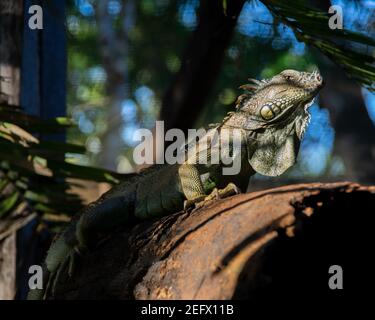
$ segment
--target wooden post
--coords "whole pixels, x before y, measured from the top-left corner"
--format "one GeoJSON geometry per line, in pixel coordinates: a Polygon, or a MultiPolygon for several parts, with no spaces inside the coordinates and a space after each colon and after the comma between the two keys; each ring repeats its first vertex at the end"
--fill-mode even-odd
{"type": "MultiPolygon", "coordinates": [[[[12,105],[19,105],[20,80],[21,50],[22,0],[1,0],[0,5],[0,94],[0,102],[6,102],[12,105]]],[[[0,243],[0,300],[9,300],[15,298],[16,288],[16,232],[12,232],[11,235],[4,239],[0,243]]]]}
{"type": "MultiPolygon", "coordinates": [[[[28,26],[28,8],[36,2],[32,0],[24,0],[24,8],[23,53],[22,57],[21,78],[21,104],[27,113],[46,119],[63,116],[66,114],[66,82],[67,60],[65,25],[65,0],[57,0],[40,2],[43,10],[43,30],[31,30],[28,26]]],[[[18,232],[17,245],[18,258],[24,262],[19,268],[17,274],[18,299],[25,299],[28,291],[28,269],[30,265],[40,264],[45,255],[45,248],[40,246],[45,244],[45,239],[32,237],[36,221],[32,221],[18,232]]],[[[55,134],[41,137],[43,139],[50,139],[64,141],[65,134],[55,134]]]]}
{"type": "MultiPolygon", "coordinates": [[[[29,22],[30,17],[29,10],[31,5],[38,4],[38,1],[26,0],[0,0],[0,90],[1,94],[0,100],[13,105],[21,105],[25,112],[46,119],[65,115],[66,105],[66,47],[65,24],[65,0],[43,1],[39,2],[43,12],[43,29],[29,29],[29,22]]],[[[30,224],[8,237],[0,245],[0,299],[14,299],[16,291],[16,279],[18,289],[17,298],[24,298],[27,292],[28,272],[29,265],[40,263],[40,249],[36,240],[32,241],[32,226],[36,224],[34,220],[30,224]],[[16,261],[22,261],[21,265],[16,265],[16,261]],[[30,252],[26,252],[25,248],[28,248],[30,252]]],[[[55,139],[64,140],[64,135],[43,137],[55,139]]]]}

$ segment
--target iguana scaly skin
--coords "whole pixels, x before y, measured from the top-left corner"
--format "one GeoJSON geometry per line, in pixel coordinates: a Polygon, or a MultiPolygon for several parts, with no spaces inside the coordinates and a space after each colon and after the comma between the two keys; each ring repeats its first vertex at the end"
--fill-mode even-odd
{"type": "MultiPolygon", "coordinates": [[[[247,91],[237,99],[236,112],[232,112],[219,124],[215,125],[213,129],[218,131],[220,139],[224,138],[221,131],[238,129],[241,134],[240,145],[236,147],[232,146],[232,153],[240,156],[241,170],[237,175],[224,175],[222,169],[225,165],[220,162],[216,164],[201,164],[189,161],[174,165],[156,165],[146,169],[139,174],[135,174],[106,193],[99,199],[82,210],[51,246],[47,255],[44,266],[44,290],[34,289],[29,292],[29,299],[42,299],[53,290],[61,273],[67,270],[72,273],[76,255],[83,252],[93,245],[104,235],[121,225],[129,224],[134,217],[144,219],[163,216],[218,197],[223,197],[237,193],[241,190],[246,191],[250,176],[256,172],[269,176],[277,176],[281,174],[295,163],[300,143],[310,118],[308,108],[324,82],[317,71],[311,73],[285,70],[270,79],[260,81],[251,79],[253,83],[241,86],[247,91]]],[[[201,157],[206,154],[199,147],[193,156],[201,157]]],[[[219,152],[219,148],[211,148],[208,154],[210,159],[215,152],[219,152]]]]}

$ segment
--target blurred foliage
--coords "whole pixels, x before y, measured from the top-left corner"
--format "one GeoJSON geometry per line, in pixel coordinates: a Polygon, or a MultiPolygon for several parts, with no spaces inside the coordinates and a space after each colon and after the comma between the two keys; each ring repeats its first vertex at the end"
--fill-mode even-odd
{"type": "Polygon", "coordinates": [[[77,212],[82,206],[82,200],[76,195],[68,191],[73,184],[65,178],[74,178],[112,183],[118,183],[118,177],[110,172],[100,169],[74,165],[65,160],[65,154],[70,153],[81,154],[86,152],[86,148],[74,144],[55,141],[43,140],[37,136],[55,133],[61,133],[74,124],[67,118],[58,118],[50,120],[42,120],[36,117],[27,115],[18,107],[8,105],[3,103],[0,107],[0,147],[2,151],[0,155],[0,218],[5,218],[9,215],[19,213],[27,207],[33,212],[39,213],[42,218],[44,214],[65,214],[69,216],[77,212]]]}
{"type": "MultiPolygon", "coordinates": [[[[181,23],[183,19],[188,20],[186,12],[191,11],[192,16],[199,1],[167,1],[142,0],[136,2],[136,23],[129,34],[130,48],[129,56],[123,58],[127,60],[130,81],[128,84],[129,98],[123,102],[123,111],[121,115],[123,123],[124,156],[131,160],[131,148],[135,144],[132,138],[134,131],[138,128],[152,128],[160,110],[161,98],[174,73],[180,68],[180,58],[188,40],[188,36],[191,32],[194,26],[188,27],[181,23]]],[[[78,123],[79,130],[68,131],[68,140],[83,142],[88,148],[88,157],[77,159],[82,163],[95,164],[101,149],[101,138],[110,124],[107,120],[106,115],[109,103],[105,88],[107,78],[98,49],[98,31],[94,14],[95,1],[74,1],[70,3],[67,23],[70,34],[69,40],[68,91],[68,112],[78,123]]],[[[121,21],[120,8],[122,1],[110,1],[111,5],[110,10],[113,21],[113,25],[115,29],[120,27],[121,21]]]]}

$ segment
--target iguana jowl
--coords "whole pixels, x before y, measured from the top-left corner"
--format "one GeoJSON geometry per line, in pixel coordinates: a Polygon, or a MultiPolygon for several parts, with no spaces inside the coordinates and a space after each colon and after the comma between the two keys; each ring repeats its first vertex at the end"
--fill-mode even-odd
{"type": "MultiPolygon", "coordinates": [[[[245,191],[250,177],[256,172],[270,176],[277,176],[281,174],[295,163],[300,143],[310,118],[308,108],[324,82],[317,71],[310,73],[291,70],[285,70],[268,80],[250,80],[254,83],[241,86],[247,91],[237,99],[236,112],[231,112],[222,122],[214,127],[219,133],[226,129],[231,130],[236,129],[241,131],[240,152],[231,151],[240,156],[241,170],[237,175],[223,175],[222,171],[223,163],[213,164],[195,164],[188,161],[182,164],[170,165],[156,165],[146,169],[139,174],[133,175],[106,193],[100,198],[82,210],[51,246],[47,255],[44,266],[44,278],[47,285],[43,290],[35,289],[29,291],[29,299],[43,299],[55,285],[61,273],[67,269],[71,273],[76,255],[95,244],[102,234],[107,234],[120,225],[128,223],[134,217],[143,219],[166,215],[202,202],[219,197],[235,194],[241,190],[245,191]]],[[[208,157],[218,150],[209,150],[208,157]]]]}

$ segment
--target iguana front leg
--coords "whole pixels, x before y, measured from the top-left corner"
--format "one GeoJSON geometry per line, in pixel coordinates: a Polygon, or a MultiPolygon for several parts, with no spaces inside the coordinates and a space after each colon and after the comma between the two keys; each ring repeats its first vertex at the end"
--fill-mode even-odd
{"type": "Polygon", "coordinates": [[[184,209],[186,210],[194,206],[201,207],[205,205],[206,203],[215,199],[223,198],[240,193],[240,189],[233,183],[229,183],[225,188],[221,189],[214,188],[209,195],[206,194],[204,188],[201,178],[200,174],[196,166],[189,164],[182,164],[179,169],[179,173],[182,189],[186,198],[184,205],[184,209]]]}

